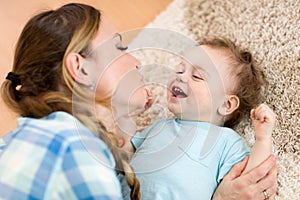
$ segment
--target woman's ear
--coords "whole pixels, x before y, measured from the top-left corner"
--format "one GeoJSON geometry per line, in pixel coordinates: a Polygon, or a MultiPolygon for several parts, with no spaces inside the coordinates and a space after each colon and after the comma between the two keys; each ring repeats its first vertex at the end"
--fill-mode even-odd
{"type": "Polygon", "coordinates": [[[223,115],[224,116],[229,115],[235,111],[239,106],[239,98],[235,95],[226,95],[225,100],[223,104],[224,105],[221,105],[218,109],[219,114],[223,115]]]}
{"type": "Polygon", "coordinates": [[[88,77],[83,68],[82,69],[82,64],[84,60],[84,59],[80,54],[73,52],[72,52],[67,55],[65,63],[66,65],[66,67],[69,73],[74,80],[75,81],[81,84],[85,85],[89,85],[88,77]]]}

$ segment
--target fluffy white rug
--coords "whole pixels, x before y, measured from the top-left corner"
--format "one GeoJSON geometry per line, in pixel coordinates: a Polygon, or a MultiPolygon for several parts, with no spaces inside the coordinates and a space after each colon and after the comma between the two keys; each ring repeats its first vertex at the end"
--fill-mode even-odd
{"type": "MultiPolygon", "coordinates": [[[[193,43],[189,39],[196,39],[206,36],[224,36],[230,38],[241,46],[249,49],[265,71],[270,87],[267,93],[266,103],[272,107],[276,113],[278,122],[273,134],[274,144],[273,152],[277,157],[279,170],[278,179],[279,186],[277,199],[300,199],[300,159],[299,155],[300,133],[299,123],[300,119],[300,72],[300,1],[290,0],[276,1],[278,0],[252,1],[236,0],[232,1],[214,0],[207,1],[203,0],[174,0],[165,11],[160,14],[148,27],[155,27],[178,32],[185,36],[174,40],[178,35],[170,35],[170,40],[166,39],[167,32],[163,31],[160,36],[154,33],[142,37],[142,42],[153,40],[152,43],[158,43],[163,46],[160,50],[156,47],[137,52],[145,67],[143,71],[147,80],[150,84],[156,97],[156,104],[148,111],[137,118],[138,124],[142,127],[149,125],[156,119],[172,116],[166,109],[165,92],[166,81],[171,73],[169,67],[177,62],[177,58],[172,52],[178,53],[177,49],[186,49],[193,43]]],[[[253,130],[249,121],[243,122],[236,131],[245,136],[250,145],[254,143],[253,130]]]]}

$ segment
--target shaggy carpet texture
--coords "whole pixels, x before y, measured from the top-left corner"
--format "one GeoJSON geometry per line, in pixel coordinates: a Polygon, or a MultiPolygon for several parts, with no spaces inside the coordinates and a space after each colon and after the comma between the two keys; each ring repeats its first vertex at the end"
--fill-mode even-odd
{"type": "MultiPolygon", "coordinates": [[[[170,69],[179,61],[175,55],[193,45],[193,41],[205,36],[220,36],[229,38],[242,47],[251,51],[255,59],[261,66],[264,71],[270,86],[266,92],[266,102],[275,112],[277,116],[277,124],[273,136],[273,153],[277,156],[278,170],[279,168],[278,181],[279,185],[277,199],[300,199],[300,128],[299,124],[300,116],[300,1],[292,0],[276,1],[278,0],[254,1],[235,0],[230,1],[214,0],[207,1],[203,0],[174,0],[167,9],[163,12],[151,23],[147,27],[154,27],[172,31],[185,36],[183,40],[170,37],[165,37],[153,34],[142,36],[141,42],[150,41],[157,43],[165,47],[150,48],[134,52],[142,61],[145,78],[152,89],[155,97],[155,103],[152,108],[148,110],[136,119],[140,128],[150,125],[154,120],[171,116],[166,107],[166,82],[172,73],[170,69]]],[[[254,131],[250,120],[244,120],[239,126],[236,131],[245,137],[251,146],[254,142],[254,131]]],[[[140,39],[136,38],[133,44],[140,39]]]]}

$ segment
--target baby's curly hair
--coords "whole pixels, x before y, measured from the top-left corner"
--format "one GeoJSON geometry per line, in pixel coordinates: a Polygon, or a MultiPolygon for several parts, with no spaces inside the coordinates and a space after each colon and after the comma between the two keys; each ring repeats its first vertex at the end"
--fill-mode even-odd
{"type": "Polygon", "coordinates": [[[215,49],[224,50],[229,59],[227,59],[231,68],[230,72],[231,72],[235,80],[233,94],[238,96],[240,103],[238,109],[233,112],[233,113],[226,117],[224,125],[226,127],[232,128],[236,126],[244,117],[249,116],[250,110],[254,108],[264,101],[264,90],[267,87],[268,83],[262,70],[258,66],[255,62],[250,52],[240,49],[235,43],[228,39],[224,38],[217,38],[209,39],[205,38],[199,42],[199,45],[205,45],[215,49]]]}

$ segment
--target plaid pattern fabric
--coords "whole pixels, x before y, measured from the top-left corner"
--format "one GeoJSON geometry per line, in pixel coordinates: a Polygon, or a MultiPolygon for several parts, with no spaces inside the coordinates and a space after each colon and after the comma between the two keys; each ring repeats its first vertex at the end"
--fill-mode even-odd
{"type": "Polygon", "coordinates": [[[106,145],[71,115],[63,112],[55,112],[42,119],[22,118],[18,118],[18,128],[5,135],[0,143],[0,199],[16,199],[20,200],[25,199],[121,199],[121,191],[119,182],[114,169],[115,163],[112,155],[106,145]]]}

